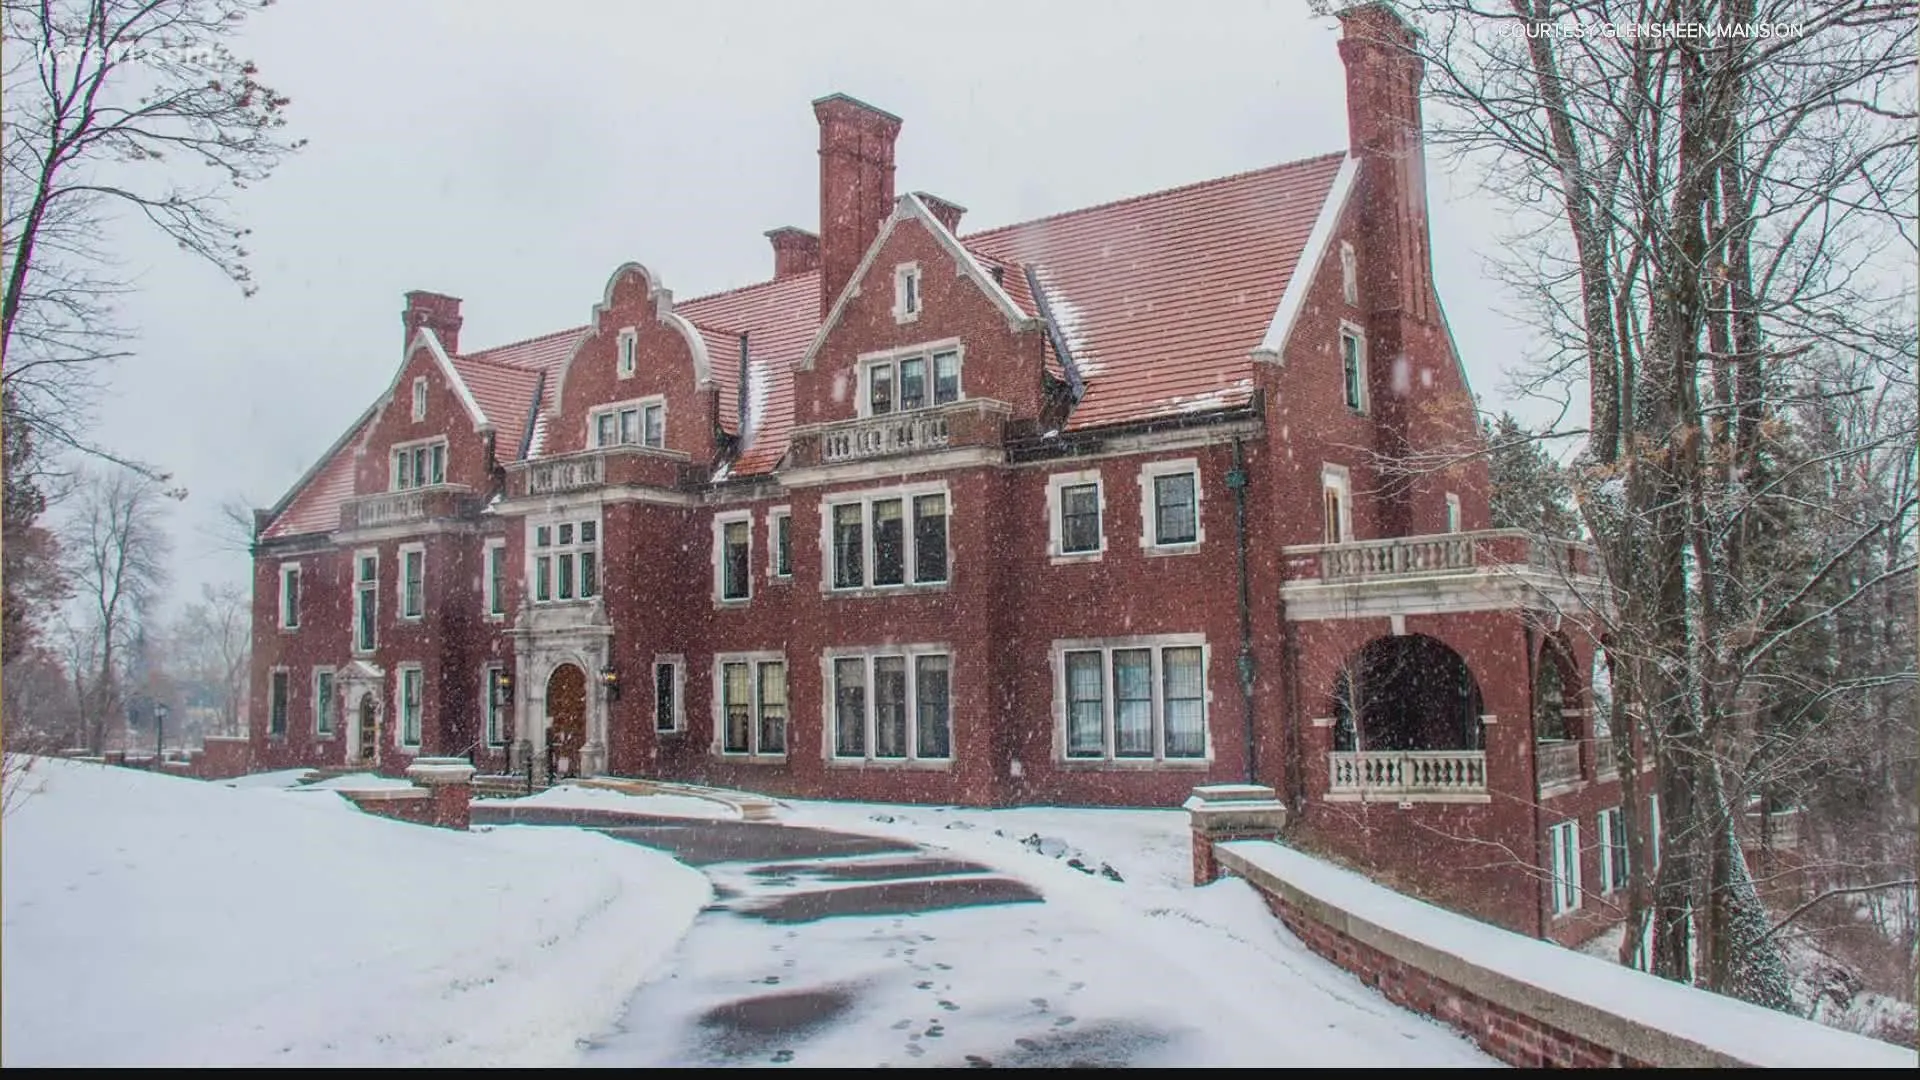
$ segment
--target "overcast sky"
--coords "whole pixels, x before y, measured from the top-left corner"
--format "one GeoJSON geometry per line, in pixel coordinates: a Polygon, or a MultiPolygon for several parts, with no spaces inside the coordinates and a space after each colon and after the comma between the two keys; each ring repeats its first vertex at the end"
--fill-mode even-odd
{"type": "MultiPolygon", "coordinates": [[[[196,594],[202,581],[246,578],[246,557],[217,551],[208,538],[221,498],[240,493],[261,507],[275,502],[389,382],[400,359],[402,293],[421,288],[463,297],[466,351],[584,323],[615,266],[641,260],[684,298],[770,277],[769,227],[817,227],[817,131],[810,100],[841,91],[902,116],[896,190],[926,190],[969,207],[962,233],[1347,147],[1346,108],[1335,20],[1313,17],[1305,0],[1209,0],[1208,4],[820,2],[623,3],[612,0],[283,0],[250,24],[235,50],[259,61],[265,82],[291,97],[291,128],[311,144],[236,205],[252,235],[259,295],[247,300],[219,274],[146,237],[127,237],[141,290],[123,309],[141,333],[140,356],[119,366],[102,413],[104,441],[169,469],[192,494],[176,513],[178,595],[196,594]]],[[[1529,338],[1506,313],[1514,305],[1483,269],[1504,213],[1438,160],[1429,162],[1435,277],[1475,389],[1491,405],[1529,338]]]]}

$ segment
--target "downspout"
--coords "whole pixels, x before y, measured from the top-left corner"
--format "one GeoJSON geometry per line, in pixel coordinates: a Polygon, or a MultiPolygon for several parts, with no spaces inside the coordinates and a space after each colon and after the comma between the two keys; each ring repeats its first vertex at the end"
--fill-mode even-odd
{"type": "Polygon", "coordinates": [[[1227,486],[1234,492],[1237,538],[1237,553],[1239,588],[1240,642],[1238,669],[1243,706],[1246,771],[1246,781],[1250,784],[1258,783],[1258,765],[1254,715],[1255,662],[1252,647],[1252,621],[1248,559],[1247,496],[1248,481],[1242,438],[1234,437],[1234,464],[1226,479],[1227,486]]]}

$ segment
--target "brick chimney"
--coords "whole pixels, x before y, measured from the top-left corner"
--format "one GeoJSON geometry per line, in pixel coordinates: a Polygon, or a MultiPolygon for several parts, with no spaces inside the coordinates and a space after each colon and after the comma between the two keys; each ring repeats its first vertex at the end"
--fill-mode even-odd
{"type": "Polygon", "coordinates": [[[957,204],[925,192],[913,193],[943,225],[948,231],[958,235],[958,224],[966,208],[957,204]]]}
{"type": "Polygon", "coordinates": [[[403,348],[409,347],[418,328],[424,326],[432,329],[448,356],[458,355],[459,333],[463,321],[460,313],[461,299],[426,291],[411,291],[405,294],[406,306],[403,315],[405,338],[403,348]]]}
{"type": "Polygon", "coordinates": [[[768,231],[765,235],[771,242],[775,257],[775,279],[781,279],[819,269],[821,254],[821,240],[818,235],[792,226],[787,226],[768,231]]]}
{"type": "Polygon", "coordinates": [[[894,205],[894,146],[902,121],[897,117],[840,93],[813,101],[819,132],[821,222],[820,227],[821,307],[823,318],[851,277],[894,205]]]}
{"type": "Polygon", "coordinates": [[[1422,323],[1435,323],[1432,282],[1419,87],[1425,68],[1417,52],[1418,35],[1387,3],[1372,1],[1339,12],[1343,35],[1338,47],[1346,69],[1351,153],[1362,161],[1361,192],[1367,220],[1374,222],[1367,258],[1382,267],[1376,280],[1394,286],[1374,293],[1373,309],[1395,311],[1422,323]]]}

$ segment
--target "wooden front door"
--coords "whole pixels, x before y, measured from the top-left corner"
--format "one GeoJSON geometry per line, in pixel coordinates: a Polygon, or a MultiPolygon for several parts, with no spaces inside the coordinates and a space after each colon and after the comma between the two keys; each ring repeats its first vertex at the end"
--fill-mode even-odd
{"type": "Polygon", "coordinates": [[[585,672],[577,666],[565,663],[554,670],[548,681],[546,701],[550,774],[555,777],[571,777],[580,775],[580,754],[585,742],[587,701],[585,672]]]}
{"type": "Polygon", "coordinates": [[[378,724],[375,695],[368,693],[362,696],[359,711],[357,760],[361,762],[372,763],[377,761],[378,733],[378,724]]]}

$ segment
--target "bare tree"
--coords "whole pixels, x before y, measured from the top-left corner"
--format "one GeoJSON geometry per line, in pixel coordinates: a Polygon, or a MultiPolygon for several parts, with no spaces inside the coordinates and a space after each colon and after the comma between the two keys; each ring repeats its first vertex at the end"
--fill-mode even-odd
{"type": "MultiPolygon", "coordinates": [[[[1521,295],[1544,349],[1518,390],[1561,400],[1568,420],[1551,433],[1585,442],[1572,479],[1585,525],[1602,550],[1616,605],[1605,628],[1613,670],[1613,728],[1621,774],[1632,782],[1631,728],[1642,724],[1661,776],[1662,862],[1649,881],[1638,804],[1623,805],[1635,874],[1629,942],[1652,915],[1655,971],[1782,1006],[1781,985],[1736,833],[1747,804],[1756,745],[1794,645],[1913,574],[1910,496],[1857,515],[1829,514],[1788,481],[1806,470],[1790,443],[1795,404],[1820,366],[1895,362],[1913,351],[1911,296],[1898,266],[1914,259],[1914,19],[1911,4],[1854,0],[1413,0],[1431,103],[1430,141],[1472,160],[1519,223],[1503,247],[1502,275],[1521,295]],[[1594,26],[1693,26],[1692,34],[1599,34],[1594,26]],[[1896,554],[1864,577],[1853,576],[1858,552],[1892,546],[1896,554]],[[1705,34],[1699,28],[1759,25],[1767,34],[1705,34]]],[[[1854,457],[1914,439],[1911,414],[1881,416],[1871,438],[1842,453],[1854,457]]]]}
{"type": "Polygon", "coordinates": [[[182,674],[216,696],[220,716],[219,735],[242,735],[238,709],[246,699],[251,643],[251,604],[249,590],[237,584],[203,585],[200,601],[188,604],[173,629],[174,655],[184,668],[182,674]]]}
{"type": "Polygon", "coordinates": [[[242,228],[228,215],[228,195],[266,177],[299,144],[283,135],[287,99],[260,82],[255,65],[232,54],[227,45],[249,16],[272,0],[3,0],[0,10],[5,57],[0,83],[0,279],[0,333],[7,425],[25,424],[45,441],[113,457],[89,438],[85,426],[104,363],[128,356],[126,330],[114,317],[113,302],[130,287],[110,258],[111,234],[121,217],[148,224],[183,249],[213,264],[250,294],[253,289],[242,228]]]}
{"type": "Polygon", "coordinates": [[[70,672],[73,678],[86,746],[97,751],[104,747],[107,724],[118,716],[123,699],[125,659],[145,627],[167,583],[170,543],[165,527],[166,503],[181,497],[180,491],[163,489],[156,480],[127,468],[87,475],[77,495],[78,502],[68,541],[76,599],[67,630],[70,672]]]}

